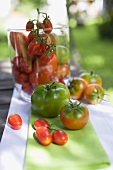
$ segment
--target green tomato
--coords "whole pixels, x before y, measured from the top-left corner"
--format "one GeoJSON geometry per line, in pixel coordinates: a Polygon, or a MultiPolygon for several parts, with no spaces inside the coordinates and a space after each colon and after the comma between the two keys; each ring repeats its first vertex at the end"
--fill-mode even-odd
{"type": "Polygon", "coordinates": [[[36,87],[31,97],[31,109],[34,114],[37,114],[46,117],[55,117],[59,115],[62,107],[69,102],[70,98],[70,93],[68,87],[61,83],[57,82],[47,82],[46,84],[42,84],[36,87]]]}
{"type": "Polygon", "coordinates": [[[56,46],[56,55],[58,59],[58,63],[61,64],[68,63],[69,59],[69,51],[67,47],[61,45],[57,45],[59,46],[56,46]]]}

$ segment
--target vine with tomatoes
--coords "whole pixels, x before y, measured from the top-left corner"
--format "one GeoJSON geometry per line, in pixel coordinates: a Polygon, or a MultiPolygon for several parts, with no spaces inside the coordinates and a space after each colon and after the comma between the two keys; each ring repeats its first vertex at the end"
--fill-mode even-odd
{"type": "Polygon", "coordinates": [[[54,28],[50,18],[47,13],[42,12],[38,9],[37,10],[38,17],[35,19],[27,21],[25,28],[27,35],[23,32],[14,30],[11,30],[9,35],[10,43],[15,53],[15,56],[13,56],[12,63],[12,68],[14,79],[16,83],[21,85],[23,91],[29,95],[31,95],[33,91],[36,86],[44,83],[50,81],[56,81],[64,83],[64,79],[69,75],[70,70],[68,60],[69,62],[69,53],[68,48],[60,44],[59,43],[59,38],[56,33],[53,32],[54,28]],[[44,15],[44,19],[40,22],[40,15],[44,15]],[[60,62],[60,61],[63,57],[65,59],[60,62]]]}

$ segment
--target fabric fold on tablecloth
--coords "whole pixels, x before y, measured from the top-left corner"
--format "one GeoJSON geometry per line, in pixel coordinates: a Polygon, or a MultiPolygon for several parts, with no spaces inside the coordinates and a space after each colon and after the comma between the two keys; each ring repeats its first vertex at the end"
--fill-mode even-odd
{"type": "Polygon", "coordinates": [[[77,170],[90,170],[104,168],[109,166],[110,162],[107,156],[105,151],[102,146],[90,121],[90,119],[88,123],[83,129],[77,130],[69,130],[65,129],[61,122],[59,117],[46,119],[47,120],[51,123],[54,124],[54,128],[57,129],[63,129],[67,134],[69,139],[67,143],[65,145],[61,146],[54,144],[53,143],[48,146],[44,146],[40,144],[34,139],[33,135],[35,131],[32,126],[34,121],[39,116],[36,116],[31,113],[30,120],[28,136],[28,140],[27,144],[25,162],[24,166],[25,170],[77,170]]]}

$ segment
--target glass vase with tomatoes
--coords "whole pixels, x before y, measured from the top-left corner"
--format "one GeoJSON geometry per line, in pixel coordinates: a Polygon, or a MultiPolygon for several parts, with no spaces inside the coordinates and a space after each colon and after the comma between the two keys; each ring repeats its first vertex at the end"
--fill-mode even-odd
{"type": "Polygon", "coordinates": [[[70,73],[70,62],[69,39],[69,33],[68,26],[62,26],[60,25],[54,26],[51,21],[50,18],[47,13],[40,12],[37,8],[38,14],[38,19],[29,20],[26,24],[24,29],[8,29],[8,42],[10,53],[10,54],[14,84],[16,88],[19,92],[22,98],[23,98],[28,101],[32,100],[31,99],[31,94],[32,94],[35,87],[41,84],[48,83],[46,82],[53,81],[57,81],[67,85],[69,79],[70,73]],[[40,20],[40,15],[44,14],[44,18],[41,22],[40,20]]]}

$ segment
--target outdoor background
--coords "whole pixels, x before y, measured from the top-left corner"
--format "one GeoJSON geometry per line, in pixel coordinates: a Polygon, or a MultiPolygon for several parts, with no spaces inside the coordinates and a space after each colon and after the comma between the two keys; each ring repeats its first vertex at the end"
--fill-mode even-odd
{"type": "Polygon", "coordinates": [[[50,15],[51,21],[55,24],[64,24],[69,25],[70,31],[70,44],[71,56],[75,59],[76,64],[80,66],[82,70],[89,72],[89,71],[93,71],[101,76],[103,80],[103,87],[108,98],[113,105],[113,0],[31,0],[3,0],[5,1],[0,0],[1,1],[0,10],[0,60],[5,60],[9,59],[9,52],[7,40],[7,29],[13,27],[25,27],[26,22],[30,19],[33,19],[37,17],[37,12],[36,10],[38,7],[41,11],[46,12],[50,15]]]}

